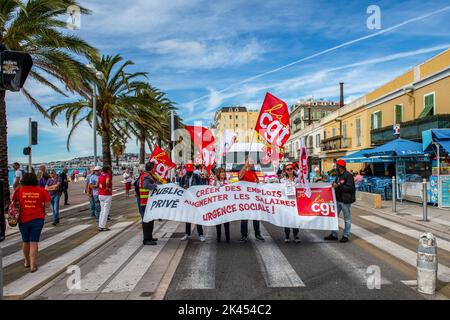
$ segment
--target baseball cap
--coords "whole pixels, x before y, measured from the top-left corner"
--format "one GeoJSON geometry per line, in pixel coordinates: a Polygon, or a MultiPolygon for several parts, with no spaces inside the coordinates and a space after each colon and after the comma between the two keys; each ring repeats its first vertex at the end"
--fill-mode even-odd
{"type": "Polygon", "coordinates": [[[340,159],[336,161],[336,165],[342,167],[346,167],[346,163],[345,160],[341,159],[340,159]]]}
{"type": "Polygon", "coordinates": [[[189,163],[185,165],[186,171],[189,172],[193,172],[194,170],[194,165],[191,163],[189,163]]]}
{"type": "Polygon", "coordinates": [[[95,166],[97,167],[94,167],[93,171],[100,171],[103,169],[99,166],[95,166]]]}

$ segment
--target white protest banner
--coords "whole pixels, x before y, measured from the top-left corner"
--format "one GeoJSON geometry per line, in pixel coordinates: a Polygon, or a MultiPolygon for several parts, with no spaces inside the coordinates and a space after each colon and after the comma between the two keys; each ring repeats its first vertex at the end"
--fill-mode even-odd
{"type": "Polygon", "coordinates": [[[325,184],[311,184],[312,197],[306,197],[303,188],[296,188],[296,195],[289,197],[285,194],[285,185],[281,183],[275,184],[260,184],[245,182],[238,182],[221,187],[203,186],[194,186],[186,190],[175,184],[159,185],[157,189],[150,192],[143,222],[159,219],[187,222],[207,226],[211,226],[237,220],[258,220],[265,221],[281,227],[321,230],[338,230],[335,195],[331,185],[325,184]]]}

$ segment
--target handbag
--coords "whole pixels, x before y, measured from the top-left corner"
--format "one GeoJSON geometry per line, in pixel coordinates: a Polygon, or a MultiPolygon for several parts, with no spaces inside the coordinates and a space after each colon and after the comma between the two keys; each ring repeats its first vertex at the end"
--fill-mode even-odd
{"type": "Polygon", "coordinates": [[[10,227],[15,227],[17,226],[20,214],[20,207],[16,205],[14,201],[13,200],[12,201],[13,197],[12,195],[10,203],[8,207],[8,223],[10,227]]]}

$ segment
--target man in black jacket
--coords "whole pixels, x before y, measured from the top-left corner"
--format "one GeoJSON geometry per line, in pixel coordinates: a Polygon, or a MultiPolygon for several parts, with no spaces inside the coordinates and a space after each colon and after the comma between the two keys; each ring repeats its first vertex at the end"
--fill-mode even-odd
{"type": "MultiPolygon", "coordinates": [[[[343,238],[339,241],[343,243],[348,242],[350,234],[351,224],[351,204],[355,202],[355,192],[356,192],[354,180],[353,175],[346,170],[346,162],[341,159],[336,162],[337,170],[338,175],[333,183],[333,187],[335,190],[336,199],[337,203],[337,216],[342,210],[345,224],[343,238]]],[[[324,238],[326,240],[338,240],[338,231],[333,231],[330,235],[324,238]]]]}
{"type": "MultiPolygon", "coordinates": [[[[192,186],[201,185],[203,184],[201,177],[196,173],[194,173],[194,166],[191,162],[185,165],[186,170],[186,174],[181,178],[180,182],[180,186],[184,188],[185,189],[187,189],[192,186]]],[[[188,240],[191,234],[191,223],[186,223],[185,235],[180,240],[184,241],[188,240]]],[[[206,240],[204,236],[202,225],[197,225],[197,229],[200,241],[203,242],[206,240]]]]}

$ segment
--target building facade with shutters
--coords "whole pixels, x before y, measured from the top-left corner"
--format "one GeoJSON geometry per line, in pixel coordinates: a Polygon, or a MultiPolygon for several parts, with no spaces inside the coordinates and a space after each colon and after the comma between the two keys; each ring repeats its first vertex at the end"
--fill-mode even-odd
{"type": "MultiPolygon", "coordinates": [[[[309,141],[309,136],[315,136],[319,133],[320,145],[320,151],[317,147],[311,150],[313,157],[319,156],[322,171],[327,171],[331,170],[336,159],[363,149],[372,148],[388,142],[396,138],[393,131],[393,125],[400,124],[400,138],[421,142],[423,131],[430,129],[450,127],[450,48],[425,62],[411,69],[387,83],[362,97],[346,105],[320,120],[293,134],[289,144],[293,145],[302,137],[306,137],[305,141],[309,141]]],[[[349,164],[350,169],[357,170],[361,168],[362,164],[349,164]]]]}

